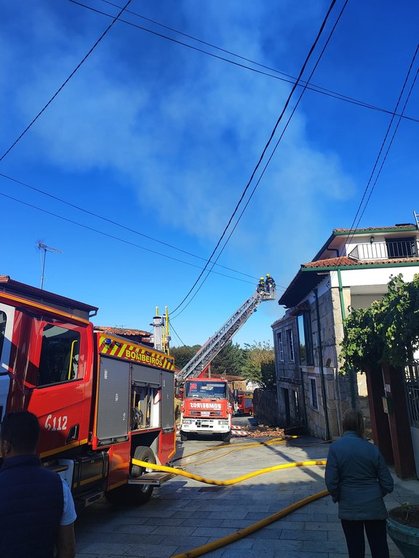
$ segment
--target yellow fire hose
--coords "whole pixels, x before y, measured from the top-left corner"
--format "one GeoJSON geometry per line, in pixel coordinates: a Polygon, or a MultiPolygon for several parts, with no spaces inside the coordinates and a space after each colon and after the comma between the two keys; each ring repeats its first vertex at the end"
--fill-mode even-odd
{"type": "Polygon", "coordinates": [[[235,532],[211,542],[181,554],[173,555],[172,558],[192,558],[197,557],[227,545],[240,539],[245,537],[262,528],[282,518],[303,506],[323,497],[330,493],[326,490],[322,491],[300,500],[281,510],[263,519],[235,532]]]}
{"type": "MultiPolygon", "coordinates": [[[[282,518],[303,506],[311,502],[321,498],[329,494],[327,490],[322,491],[300,500],[278,512],[231,534],[181,554],[175,555],[171,558],[192,558],[197,557],[227,545],[235,541],[245,537],[254,532],[282,518]]],[[[135,459],[131,459],[133,464],[144,468],[166,472],[199,481],[208,484],[223,486],[233,485],[253,477],[278,470],[297,467],[305,467],[319,465],[325,465],[328,460],[313,460],[298,462],[287,463],[262,469],[231,479],[222,481],[210,479],[175,468],[151,463],[135,459]]]]}
{"type": "Polygon", "coordinates": [[[181,461],[196,455],[209,452],[228,448],[229,452],[239,450],[255,447],[286,444],[287,440],[296,439],[299,437],[297,436],[287,436],[287,439],[281,438],[273,438],[267,441],[247,442],[243,442],[232,445],[225,443],[215,446],[207,448],[173,459],[172,463],[179,461],[181,461]]]}
{"type": "Polygon", "coordinates": [[[132,459],[132,463],[143,468],[165,472],[181,476],[208,484],[222,486],[228,486],[236,484],[248,479],[267,473],[288,468],[316,466],[326,464],[326,459],[287,463],[262,469],[231,479],[225,480],[213,480],[175,468],[134,459],[132,459]]]}

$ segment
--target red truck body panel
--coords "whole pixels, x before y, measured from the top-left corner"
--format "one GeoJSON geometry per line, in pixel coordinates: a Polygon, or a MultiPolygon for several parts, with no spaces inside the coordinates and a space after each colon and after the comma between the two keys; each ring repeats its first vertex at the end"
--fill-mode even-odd
{"type": "Polygon", "coordinates": [[[82,491],[99,482],[105,491],[127,483],[130,475],[131,460],[137,448],[146,447],[151,449],[159,462],[166,464],[175,451],[174,390],[174,359],[168,355],[127,339],[95,331],[89,317],[97,308],[14,281],[4,275],[0,278],[0,419],[5,413],[27,409],[37,416],[41,427],[39,450],[41,458],[49,463],[66,462],[68,469],[68,483],[82,491]]]}

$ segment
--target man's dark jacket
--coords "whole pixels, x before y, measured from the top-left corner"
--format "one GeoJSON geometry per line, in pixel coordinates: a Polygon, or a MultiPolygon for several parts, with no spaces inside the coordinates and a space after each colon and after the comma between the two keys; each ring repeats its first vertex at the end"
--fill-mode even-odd
{"type": "Polygon", "coordinates": [[[12,457],[5,459],[0,470],[0,558],[53,558],[55,544],[63,510],[63,492],[62,481],[57,474],[42,467],[39,459],[33,455],[12,457]]]}

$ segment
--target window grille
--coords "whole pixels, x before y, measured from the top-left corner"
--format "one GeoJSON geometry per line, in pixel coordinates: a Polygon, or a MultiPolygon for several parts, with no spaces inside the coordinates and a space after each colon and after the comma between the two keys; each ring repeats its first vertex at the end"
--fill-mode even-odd
{"type": "Polygon", "coordinates": [[[411,426],[418,427],[419,429],[419,362],[417,361],[409,365],[405,369],[405,384],[406,396],[409,418],[411,426]]]}

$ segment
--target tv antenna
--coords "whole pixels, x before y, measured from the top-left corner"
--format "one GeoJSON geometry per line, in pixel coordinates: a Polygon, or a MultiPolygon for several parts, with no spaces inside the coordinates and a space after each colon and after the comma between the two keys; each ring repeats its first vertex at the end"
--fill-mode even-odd
{"type": "Polygon", "coordinates": [[[56,248],[49,246],[44,243],[40,241],[38,241],[37,245],[38,249],[42,252],[42,270],[41,275],[40,288],[43,289],[44,282],[45,276],[46,254],[47,252],[58,253],[62,253],[62,251],[56,248]]]}

